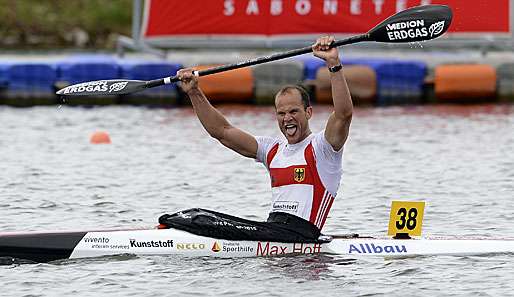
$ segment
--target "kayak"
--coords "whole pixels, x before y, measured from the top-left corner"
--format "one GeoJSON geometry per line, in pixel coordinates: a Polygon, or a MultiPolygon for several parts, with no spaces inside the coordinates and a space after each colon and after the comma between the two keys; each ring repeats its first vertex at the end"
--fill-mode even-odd
{"type": "Polygon", "coordinates": [[[335,236],[322,236],[318,243],[292,243],[228,240],[205,237],[174,229],[133,229],[127,230],[48,232],[0,233],[0,256],[3,264],[22,259],[33,262],[49,262],[58,260],[84,258],[129,254],[134,255],[179,255],[195,257],[218,257],[222,258],[245,257],[268,257],[284,255],[317,254],[334,254],[354,257],[365,256],[376,256],[397,257],[433,255],[478,255],[504,253],[514,253],[514,238],[495,239],[485,238],[456,238],[444,237],[413,239],[402,239],[363,237],[355,234],[335,236]]]}

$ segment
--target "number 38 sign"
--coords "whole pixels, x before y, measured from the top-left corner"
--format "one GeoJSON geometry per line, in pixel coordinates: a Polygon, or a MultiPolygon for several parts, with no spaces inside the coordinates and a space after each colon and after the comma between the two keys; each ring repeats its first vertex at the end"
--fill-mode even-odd
{"type": "Polygon", "coordinates": [[[424,211],[425,202],[399,201],[392,201],[388,231],[388,235],[407,234],[413,236],[421,236],[422,223],[424,211]]]}

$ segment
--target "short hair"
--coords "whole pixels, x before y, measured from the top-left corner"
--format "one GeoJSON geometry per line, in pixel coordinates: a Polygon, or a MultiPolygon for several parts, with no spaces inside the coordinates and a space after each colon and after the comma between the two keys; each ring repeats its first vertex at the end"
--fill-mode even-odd
{"type": "Polygon", "coordinates": [[[297,90],[300,94],[301,96],[301,100],[305,110],[307,109],[307,107],[311,106],[310,97],[309,93],[307,92],[305,88],[299,85],[286,85],[279,90],[276,95],[275,98],[284,94],[289,93],[293,90],[297,90]]]}

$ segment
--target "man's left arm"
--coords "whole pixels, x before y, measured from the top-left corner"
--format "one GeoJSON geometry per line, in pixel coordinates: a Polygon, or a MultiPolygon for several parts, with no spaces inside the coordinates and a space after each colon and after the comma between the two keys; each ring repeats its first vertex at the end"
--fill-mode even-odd
{"type": "Polygon", "coordinates": [[[325,132],[325,137],[335,151],[339,151],[344,145],[348,137],[350,125],[352,119],[353,109],[353,105],[349,89],[342,69],[337,70],[341,64],[337,48],[330,49],[329,46],[334,40],[333,36],[319,38],[313,46],[314,55],[325,60],[328,68],[337,71],[329,73],[330,77],[334,109],[327,122],[325,132]]]}

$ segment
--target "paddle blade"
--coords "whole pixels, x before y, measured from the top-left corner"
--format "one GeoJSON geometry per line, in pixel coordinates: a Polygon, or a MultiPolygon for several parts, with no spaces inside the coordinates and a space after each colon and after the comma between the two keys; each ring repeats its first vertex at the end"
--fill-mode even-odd
{"type": "Polygon", "coordinates": [[[62,89],[56,92],[57,95],[64,96],[95,96],[116,95],[120,95],[127,94],[143,90],[147,87],[146,82],[137,80],[131,80],[115,79],[113,80],[104,80],[81,83],[69,86],[62,89]]]}
{"type": "Polygon", "coordinates": [[[370,40],[378,42],[398,43],[430,40],[438,37],[445,33],[451,24],[452,18],[452,11],[448,6],[442,5],[425,5],[411,8],[398,13],[383,21],[368,32],[370,40]]]}

